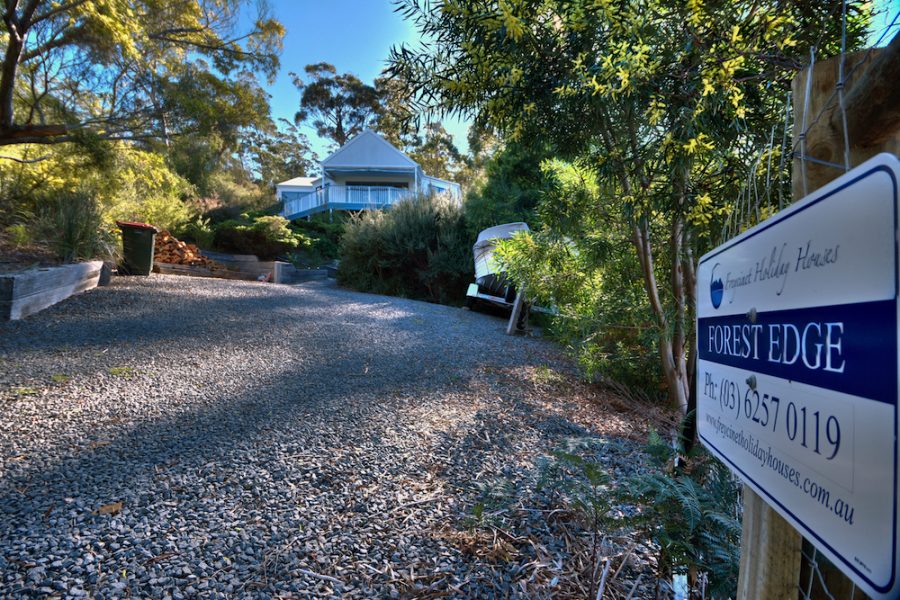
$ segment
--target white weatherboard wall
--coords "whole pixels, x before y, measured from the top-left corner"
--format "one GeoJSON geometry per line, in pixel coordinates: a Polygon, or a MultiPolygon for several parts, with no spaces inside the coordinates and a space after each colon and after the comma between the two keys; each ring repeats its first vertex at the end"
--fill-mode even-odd
{"type": "Polygon", "coordinates": [[[697,279],[698,431],[703,443],[867,592],[875,598],[896,598],[900,590],[898,583],[898,346],[898,186],[900,163],[894,155],[882,154],[701,258],[697,279]]]}
{"type": "Polygon", "coordinates": [[[462,198],[461,187],[458,183],[452,182],[439,178],[425,175],[423,179],[423,188],[425,192],[430,192],[448,194],[450,197],[459,202],[462,198]]]}
{"type": "Polygon", "coordinates": [[[320,178],[306,177],[298,177],[276,184],[276,199],[280,201],[284,199],[283,193],[299,193],[304,194],[313,192],[320,183],[320,178]]]}

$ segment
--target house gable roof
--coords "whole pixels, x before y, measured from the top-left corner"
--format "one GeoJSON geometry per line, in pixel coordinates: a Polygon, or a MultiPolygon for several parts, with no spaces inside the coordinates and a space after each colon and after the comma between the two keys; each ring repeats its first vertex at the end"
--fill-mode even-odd
{"type": "Polygon", "coordinates": [[[406,170],[418,168],[418,164],[373,131],[366,129],[320,163],[325,168],[363,168],[402,169],[406,170]]]}

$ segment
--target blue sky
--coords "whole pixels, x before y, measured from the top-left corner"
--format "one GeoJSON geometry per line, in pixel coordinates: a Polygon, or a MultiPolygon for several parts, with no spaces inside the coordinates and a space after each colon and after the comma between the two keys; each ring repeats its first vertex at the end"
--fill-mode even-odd
{"type": "Polygon", "coordinates": [[[879,38],[883,38],[879,45],[884,47],[896,34],[900,25],[900,19],[896,20],[890,31],[885,31],[900,11],[900,0],[875,0],[874,4],[876,9],[879,13],[873,24],[869,43],[874,44],[879,38]]]}
{"type": "MultiPolygon", "coordinates": [[[[273,117],[292,120],[299,107],[299,94],[291,82],[289,71],[301,73],[306,64],[329,61],[340,72],[352,72],[370,85],[385,66],[391,46],[403,43],[416,43],[419,38],[413,27],[394,12],[391,0],[269,0],[273,14],[285,27],[284,49],[281,57],[281,70],[275,83],[267,88],[270,94],[273,117]]],[[[450,131],[461,150],[467,150],[466,135],[468,125],[455,119],[443,119],[444,126],[450,131]]],[[[328,143],[319,140],[311,128],[303,128],[321,158],[328,154],[328,143]]]]}

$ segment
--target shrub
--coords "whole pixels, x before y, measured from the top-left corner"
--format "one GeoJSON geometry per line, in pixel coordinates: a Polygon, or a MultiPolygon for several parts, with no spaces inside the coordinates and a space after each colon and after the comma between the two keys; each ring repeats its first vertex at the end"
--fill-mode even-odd
{"type": "MultiPolygon", "coordinates": [[[[598,538],[617,531],[642,542],[655,551],[658,580],[670,582],[675,574],[686,574],[692,592],[699,592],[701,577],[705,579],[707,597],[716,598],[734,597],[736,592],[741,530],[738,514],[738,485],[726,467],[698,445],[689,450],[667,444],[656,432],[652,432],[648,443],[637,456],[632,445],[621,446],[618,442],[596,438],[574,438],[566,440],[548,457],[539,460],[540,475],[538,488],[554,492],[551,508],[571,510],[576,515],[585,534],[576,538],[589,541],[591,587],[597,572],[596,545],[598,538]],[[614,481],[609,478],[607,471],[612,452],[633,462],[637,458],[636,474],[614,481]]],[[[689,598],[701,597],[691,592],[689,598]]]]}
{"type": "Polygon", "coordinates": [[[272,204],[272,195],[271,191],[264,189],[250,181],[239,179],[236,173],[225,171],[218,171],[211,176],[210,188],[213,196],[218,198],[227,206],[241,207],[244,211],[264,209],[272,204]]]}
{"type": "Polygon", "coordinates": [[[64,261],[71,261],[96,258],[111,258],[116,252],[117,237],[113,232],[104,227],[102,214],[95,198],[86,191],[54,195],[46,200],[40,211],[37,226],[41,236],[46,240],[60,259],[64,261]]]}
{"type": "Polygon", "coordinates": [[[338,271],[338,283],[363,291],[401,296],[448,304],[460,304],[464,299],[467,286],[473,279],[472,241],[468,235],[462,209],[443,196],[424,196],[396,204],[390,210],[366,212],[348,222],[341,243],[341,262],[338,271]]]}
{"type": "Polygon", "coordinates": [[[271,198],[255,203],[244,204],[236,203],[224,203],[219,196],[196,201],[195,204],[202,204],[210,207],[203,213],[214,225],[228,220],[253,220],[261,216],[277,216],[281,214],[281,204],[270,202],[271,198]]]}
{"type": "Polygon", "coordinates": [[[516,283],[524,286],[538,305],[555,307],[558,313],[549,319],[547,332],[565,347],[579,362],[587,379],[618,383],[640,391],[652,398],[660,396],[660,379],[657,343],[658,338],[642,296],[643,288],[635,258],[620,246],[613,245],[605,250],[603,260],[595,261],[598,248],[590,248],[583,239],[559,238],[547,232],[528,232],[498,244],[497,261],[516,283]]]}
{"type": "Polygon", "coordinates": [[[117,220],[146,222],[167,230],[175,230],[189,222],[194,215],[190,207],[183,199],[191,190],[190,184],[171,170],[164,157],[159,154],[125,146],[115,146],[115,158],[107,169],[101,169],[94,173],[91,184],[96,193],[105,220],[110,223],[117,220]]]}
{"type": "Polygon", "coordinates": [[[14,247],[18,248],[29,245],[33,241],[31,232],[26,224],[22,223],[17,223],[7,227],[5,231],[8,236],[11,243],[14,247]]]}
{"type": "Polygon", "coordinates": [[[222,222],[216,227],[214,239],[217,247],[223,251],[244,254],[254,254],[260,258],[269,260],[286,255],[298,249],[309,245],[309,239],[302,234],[294,232],[289,226],[289,222],[282,216],[260,216],[254,219],[246,218],[239,220],[230,220],[222,222]]]}
{"type": "Polygon", "coordinates": [[[739,518],[739,485],[726,466],[711,455],[699,444],[689,450],[668,444],[653,431],[646,451],[653,457],[653,468],[631,478],[623,499],[634,501],[640,509],[631,524],[651,538],[658,550],[657,568],[661,577],[669,579],[676,573],[687,574],[691,591],[698,587],[697,577],[702,573],[708,580],[707,594],[714,598],[736,597],[741,536],[741,524],[739,518]]]}
{"type": "Polygon", "coordinates": [[[340,240],[344,232],[346,222],[349,217],[349,213],[340,212],[333,216],[334,222],[327,221],[324,215],[316,215],[310,220],[299,220],[292,223],[291,228],[309,238],[310,244],[291,255],[291,262],[299,267],[314,267],[329,263],[339,258],[340,254],[340,240]]]}
{"type": "Polygon", "coordinates": [[[465,194],[465,205],[466,218],[470,234],[474,237],[482,230],[489,227],[510,222],[524,221],[533,227],[539,222],[537,210],[541,197],[548,185],[548,181],[541,169],[541,161],[549,155],[544,149],[513,143],[509,143],[489,159],[485,167],[485,180],[465,194]]]}
{"type": "Polygon", "coordinates": [[[26,145],[17,146],[9,152],[26,160],[38,152],[46,157],[38,162],[24,164],[11,161],[0,161],[0,225],[24,224],[35,241],[56,241],[55,223],[58,219],[74,225],[78,215],[66,214],[63,199],[68,203],[90,202],[88,219],[100,214],[104,229],[113,229],[115,220],[144,221],[170,230],[188,222],[195,213],[183,200],[192,192],[190,184],[174,172],[163,155],[125,142],[103,142],[86,148],[82,143],[60,145],[47,149],[39,149],[26,145]]]}
{"type": "Polygon", "coordinates": [[[557,307],[558,315],[551,320],[550,333],[578,359],[588,378],[616,382],[637,389],[654,399],[661,396],[661,371],[658,350],[659,333],[646,298],[642,273],[625,231],[612,226],[610,203],[615,201],[606,190],[601,190],[593,173],[583,167],[558,161],[545,161],[543,168],[548,185],[539,208],[543,228],[500,243],[496,254],[498,261],[516,284],[525,286],[540,305],[557,307]]]}
{"type": "Polygon", "coordinates": [[[202,249],[211,249],[214,244],[215,232],[210,223],[210,218],[196,217],[195,219],[176,229],[173,233],[178,239],[193,243],[202,249]]]}

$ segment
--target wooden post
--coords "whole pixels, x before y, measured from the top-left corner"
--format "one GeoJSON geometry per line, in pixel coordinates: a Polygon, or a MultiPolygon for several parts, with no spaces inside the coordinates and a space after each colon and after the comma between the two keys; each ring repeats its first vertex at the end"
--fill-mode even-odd
{"type": "MultiPolygon", "coordinates": [[[[897,84],[900,79],[900,35],[896,35],[887,47],[873,52],[871,63],[864,71],[863,75],[855,84],[851,82],[846,90],[845,103],[850,143],[858,148],[875,148],[886,149],[884,145],[893,138],[894,143],[890,145],[896,153],[898,139],[897,134],[900,129],[900,88],[897,84]]],[[[840,112],[835,110],[831,116],[832,128],[842,131],[842,123],[840,112]]]]}
{"type": "MultiPolygon", "coordinates": [[[[898,35],[886,49],[859,52],[845,56],[844,73],[857,68],[844,86],[850,166],[855,166],[882,151],[900,153],[900,108],[898,104],[897,78],[900,74],[900,40],[898,35]]],[[[739,600],[753,600],[797,598],[801,585],[805,589],[814,576],[809,565],[801,565],[802,536],[749,487],[743,486],[743,530],[738,595],[739,600]]],[[[844,173],[844,169],[813,162],[809,159],[843,165],[845,144],[844,119],[834,93],[839,80],[840,56],[815,64],[810,76],[808,68],[797,75],[792,83],[794,103],[794,145],[798,152],[803,123],[803,111],[808,102],[804,157],[794,157],[792,185],[794,201],[813,192],[844,173]],[[806,98],[807,86],[811,96],[806,98]]],[[[853,584],[835,568],[820,563],[818,567],[829,584],[828,597],[849,599],[853,584]]],[[[812,598],[826,597],[826,592],[813,586],[812,598]]]]}
{"type": "MultiPolygon", "coordinates": [[[[887,48],[856,52],[845,56],[845,73],[854,70],[852,75],[845,84],[844,93],[849,136],[851,168],[881,152],[900,154],[900,104],[897,98],[900,88],[900,36],[896,36],[887,48]],[[890,72],[892,79],[884,79],[890,72]]],[[[835,57],[815,64],[812,72],[805,144],[805,156],[813,159],[843,165],[844,136],[842,115],[834,92],[839,78],[840,57],[835,57]]],[[[803,119],[803,111],[805,102],[808,68],[799,73],[792,82],[794,117],[793,139],[795,149],[800,152],[799,140],[803,119]]],[[[806,161],[806,189],[809,194],[843,174],[842,169],[806,161]]],[[[805,196],[800,157],[796,156],[793,163],[792,189],[795,201],[805,196]]]]}
{"type": "Polygon", "coordinates": [[[514,335],[518,329],[518,322],[524,309],[525,297],[525,289],[524,286],[518,290],[506,331],[507,335],[514,335]]]}
{"type": "Polygon", "coordinates": [[[743,600],[793,600],[797,598],[801,561],[802,536],[748,486],[743,485],[743,506],[741,554],[737,598],[743,600]]]}

